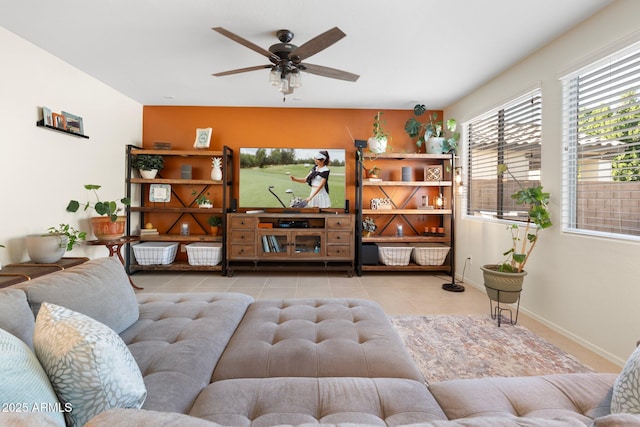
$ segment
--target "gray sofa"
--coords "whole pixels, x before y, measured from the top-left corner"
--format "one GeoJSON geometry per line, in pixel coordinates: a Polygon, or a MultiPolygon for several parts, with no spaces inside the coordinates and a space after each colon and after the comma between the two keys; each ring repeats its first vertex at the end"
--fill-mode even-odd
{"type": "MultiPolygon", "coordinates": [[[[294,299],[254,301],[247,295],[227,293],[179,293],[134,294],[122,266],[114,258],[102,258],[0,291],[0,327],[21,339],[33,349],[33,328],[41,303],[57,304],[95,319],[117,332],[135,360],[146,386],[146,398],[141,408],[106,407],[85,425],[92,426],[225,426],[322,425],[527,426],[640,425],[636,415],[610,414],[611,389],[617,376],[613,374],[571,374],[536,377],[457,380],[427,385],[380,307],[372,301],[345,299],[294,299]]],[[[27,412],[4,410],[0,413],[0,425],[57,425],[50,417],[38,411],[27,412]]]]}

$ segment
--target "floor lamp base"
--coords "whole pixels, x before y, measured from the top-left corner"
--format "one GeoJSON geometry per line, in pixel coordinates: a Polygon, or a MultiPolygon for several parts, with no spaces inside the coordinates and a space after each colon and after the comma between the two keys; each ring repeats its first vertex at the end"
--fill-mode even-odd
{"type": "Polygon", "coordinates": [[[465,291],[465,287],[463,285],[457,284],[453,283],[446,283],[442,285],[442,289],[443,289],[450,292],[463,292],[465,291]]]}

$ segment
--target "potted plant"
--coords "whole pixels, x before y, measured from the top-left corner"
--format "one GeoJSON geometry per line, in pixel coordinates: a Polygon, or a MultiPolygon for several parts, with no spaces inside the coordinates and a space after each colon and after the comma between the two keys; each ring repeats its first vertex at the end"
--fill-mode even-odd
{"type": "Polygon", "coordinates": [[[158,171],[164,168],[164,160],[163,156],[158,155],[144,154],[134,155],[131,162],[131,167],[139,170],[142,178],[149,179],[154,179],[158,171]]]}
{"type": "Polygon", "coordinates": [[[367,171],[367,177],[370,178],[378,179],[379,177],[379,173],[381,169],[376,166],[374,166],[368,170],[367,171]]]}
{"type": "Polygon", "coordinates": [[[386,150],[388,141],[390,137],[389,136],[388,132],[385,131],[383,127],[384,122],[382,118],[383,113],[378,111],[374,117],[373,128],[373,134],[368,140],[368,146],[370,151],[374,153],[384,153],[386,150]]]}
{"type": "Polygon", "coordinates": [[[481,266],[488,296],[491,300],[506,303],[513,303],[518,300],[524,278],[527,273],[524,268],[538,240],[540,231],[552,225],[548,208],[550,194],[543,191],[543,187],[539,185],[532,187],[524,187],[516,177],[508,170],[505,164],[499,166],[498,171],[499,177],[507,173],[518,183],[519,188],[511,197],[518,205],[525,205],[529,207],[526,224],[522,226],[518,224],[514,224],[507,226],[512,242],[511,247],[502,254],[507,258],[501,263],[481,266]]]}
{"type": "Polygon", "coordinates": [[[47,234],[37,234],[26,236],[25,241],[27,252],[31,260],[36,263],[54,263],[60,260],[66,251],[71,251],[75,245],[86,238],[86,232],[82,232],[74,228],[67,224],[61,224],[57,227],[50,227],[47,234]]]}
{"type": "MultiPolygon", "coordinates": [[[[207,193],[199,195],[195,200],[195,201],[199,208],[212,208],[213,206],[213,202],[208,198],[209,194],[208,191],[207,193]]],[[[196,196],[198,194],[196,190],[192,190],[192,196],[196,196]]]]}
{"type": "Polygon", "coordinates": [[[428,120],[423,123],[418,122],[417,118],[428,112],[424,104],[416,104],[413,110],[415,116],[408,119],[404,127],[408,135],[413,138],[418,137],[416,144],[419,150],[423,143],[426,145],[426,152],[430,154],[436,154],[447,153],[456,149],[460,134],[455,131],[457,127],[457,122],[454,118],[446,120],[446,130],[443,121],[438,119],[438,114],[434,112],[426,116],[428,120]],[[448,136],[446,133],[447,129],[449,132],[448,136]]]}
{"type": "Polygon", "coordinates": [[[362,224],[362,228],[364,232],[365,237],[369,237],[377,228],[374,219],[370,217],[366,217],[365,219],[364,217],[362,224]]]}
{"type": "MultiPolygon", "coordinates": [[[[126,206],[130,205],[130,199],[126,198],[121,198],[119,202],[115,200],[107,201],[101,201],[97,192],[101,187],[100,185],[88,184],[83,187],[94,194],[96,201],[92,203],[88,201],[82,204],[84,212],[92,208],[99,216],[90,218],[92,228],[93,232],[97,239],[102,240],[109,240],[116,239],[124,235],[124,229],[126,218],[125,216],[118,215],[126,206]],[[123,205],[119,207],[118,203],[123,205]]],[[[81,205],[77,200],[71,200],[66,209],[69,212],[77,212],[81,205]]]]}
{"type": "Polygon", "coordinates": [[[208,218],[208,222],[210,226],[211,232],[212,235],[216,236],[218,235],[220,231],[220,227],[222,224],[222,218],[218,216],[211,216],[208,218]]]}

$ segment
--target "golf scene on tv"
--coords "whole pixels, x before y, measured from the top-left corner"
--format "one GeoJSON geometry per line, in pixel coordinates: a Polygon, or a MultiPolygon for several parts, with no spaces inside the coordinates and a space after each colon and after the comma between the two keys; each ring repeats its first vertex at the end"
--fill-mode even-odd
{"type": "Polygon", "coordinates": [[[240,148],[239,198],[239,208],[309,208],[314,207],[329,208],[343,208],[345,203],[345,150],[341,149],[309,148],[301,149],[279,148],[240,148]],[[309,201],[305,200],[316,193],[309,201]]]}

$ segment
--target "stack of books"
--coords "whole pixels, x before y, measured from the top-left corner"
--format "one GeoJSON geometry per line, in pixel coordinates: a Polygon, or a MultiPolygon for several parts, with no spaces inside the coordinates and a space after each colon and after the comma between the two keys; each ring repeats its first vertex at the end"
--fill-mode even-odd
{"type": "Polygon", "coordinates": [[[149,229],[144,228],[140,230],[140,236],[144,236],[159,235],[159,233],[157,229],[153,228],[149,229]]]}

